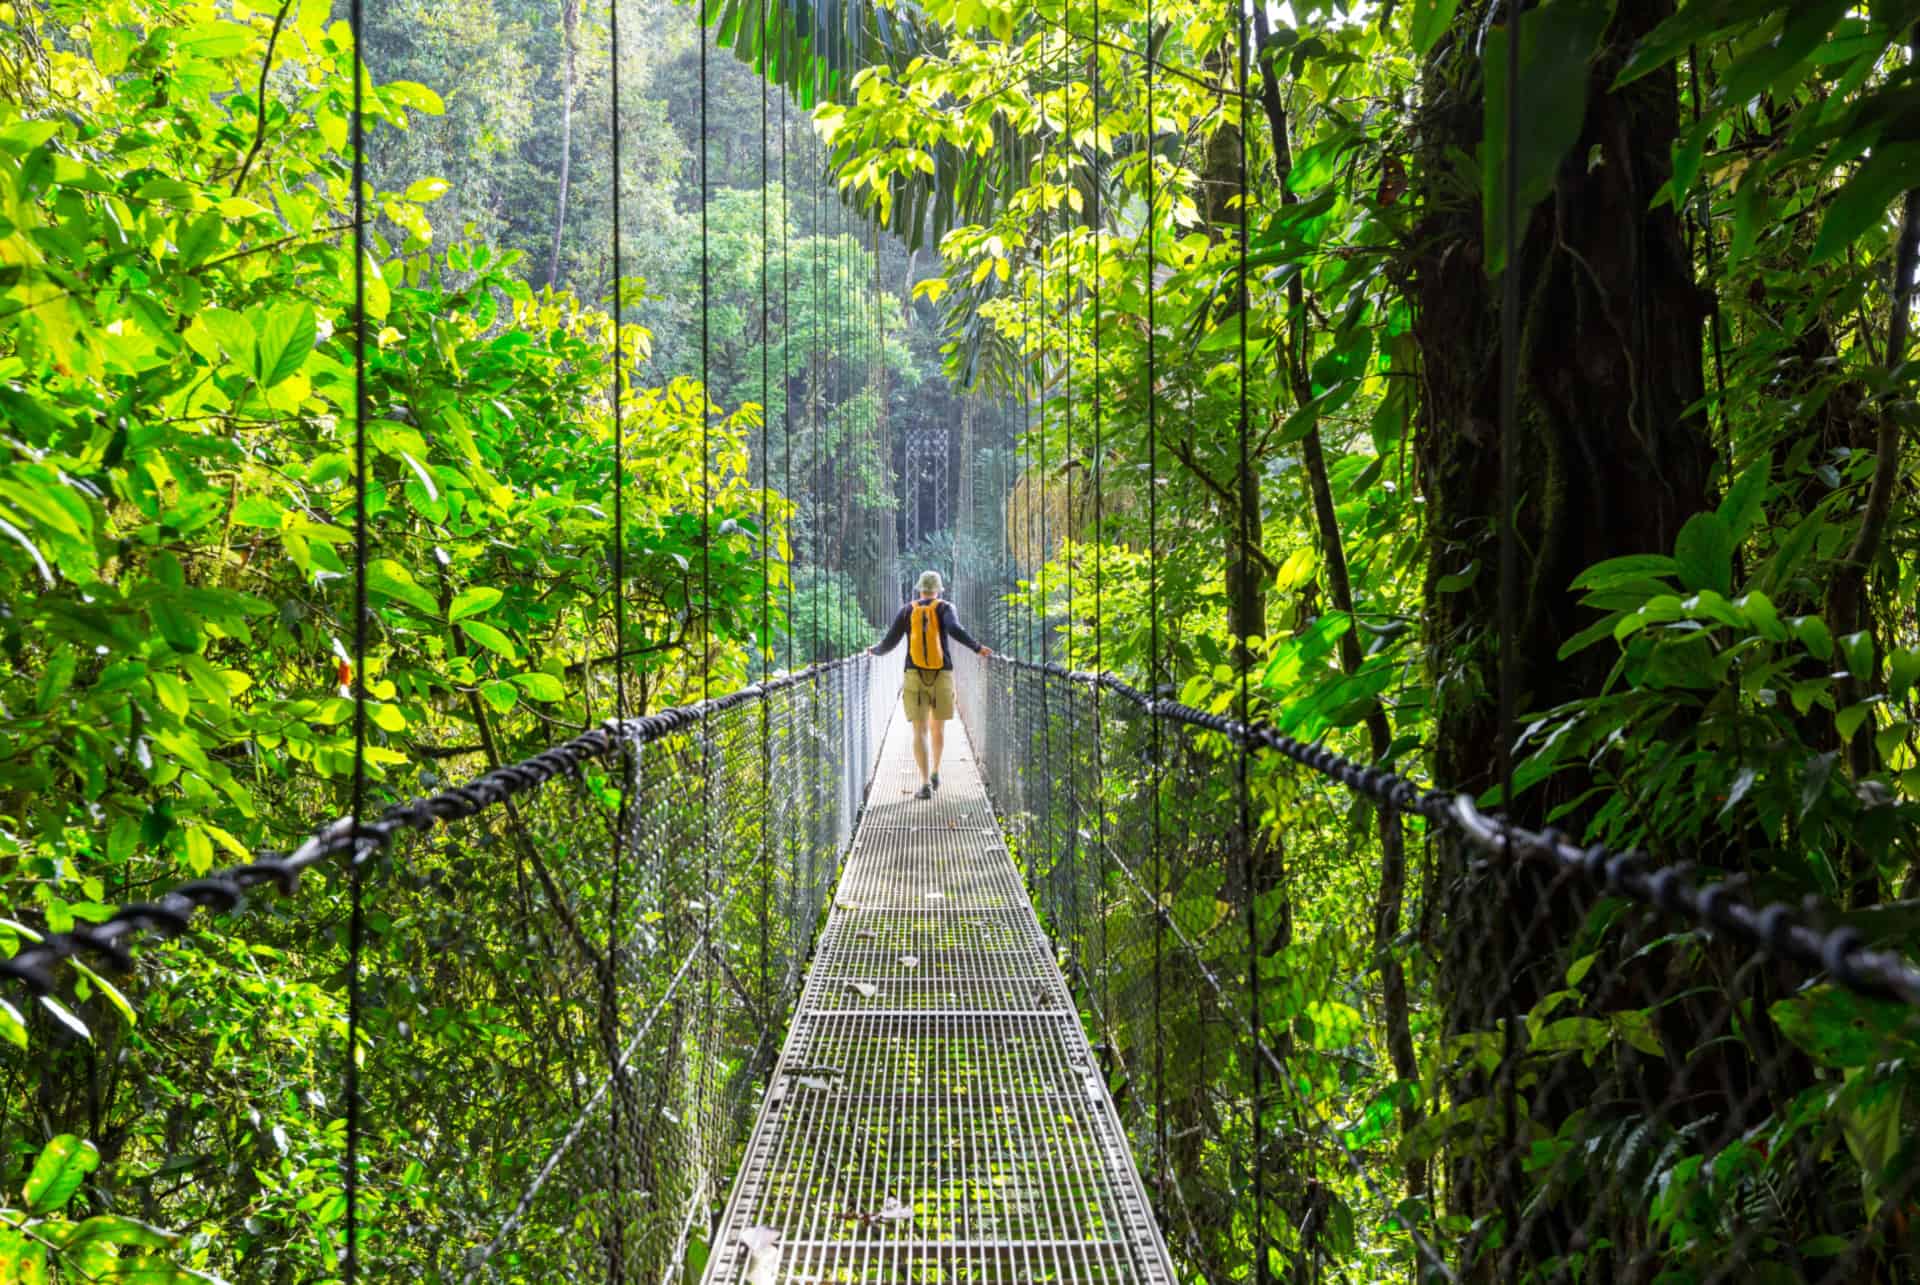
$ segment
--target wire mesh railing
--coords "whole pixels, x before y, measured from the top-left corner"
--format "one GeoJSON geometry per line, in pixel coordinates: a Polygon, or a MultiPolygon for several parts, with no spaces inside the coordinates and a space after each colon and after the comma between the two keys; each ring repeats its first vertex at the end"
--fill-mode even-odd
{"type": "MultiPolygon", "coordinates": [[[[858,657],[812,667],[696,706],[603,725],[539,757],[434,797],[397,806],[359,832],[335,824],[297,852],[196,882],[102,924],[48,937],[0,965],[0,974],[85,1011],[104,1002],[88,980],[103,963],[129,963],[146,1033],[117,1047],[115,1074],[148,1088],[116,1109],[164,1115],[159,1134],[119,1118],[99,1121],[126,1199],[154,1223],[178,1225],[170,1193],[193,1187],[193,1207],[231,1210],[226,1220],[199,1219],[197,1263],[228,1280],[316,1279],[343,1258],[345,1170],[358,1164],[358,1265],[368,1279],[438,1281],[669,1280],[697,1264],[749,1127],[892,715],[898,666],[858,657]],[[345,1006],[357,1004],[360,1138],[349,1155],[342,1118],[349,1077],[345,1006]],[[358,970],[346,951],[344,874],[359,862],[366,926],[358,970]],[[174,1095],[188,1063],[231,1062],[226,1095],[174,1095]],[[314,884],[293,901],[240,903],[245,886],[268,883],[290,892],[302,871],[314,884]],[[217,933],[193,930],[196,907],[236,913],[217,933]],[[242,1042],[224,1022],[241,1011],[270,1038],[242,1042]],[[131,953],[145,933],[185,939],[131,953]]],[[[85,1081],[97,1050],[29,1009],[43,1090],[85,1081]]]]}
{"type": "Polygon", "coordinates": [[[1053,935],[1175,1257],[1204,1280],[1899,1281],[1920,1273],[1912,1216],[1920,1155],[1911,1121],[1920,973],[1874,941],[1875,924],[1897,914],[1774,904],[1736,870],[1657,869],[1645,855],[1579,848],[1557,833],[1523,831],[1458,800],[1251,724],[1146,695],[1110,677],[963,657],[960,708],[1042,917],[1053,935]],[[1415,865],[1403,932],[1378,942],[1367,919],[1379,876],[1363,859],[1375,809],[1400,816],[1415,865]],[[1388,1046],[1397,1026],[1411,1043],[1416,1075],[1399,1074],[1388,1046]],[[1237,759],[1247,751],[1251,825],[1241,828],[1237,759]],[[1407,981],[1398,999],[1383,981],[1391,958],[1407,981]]]}

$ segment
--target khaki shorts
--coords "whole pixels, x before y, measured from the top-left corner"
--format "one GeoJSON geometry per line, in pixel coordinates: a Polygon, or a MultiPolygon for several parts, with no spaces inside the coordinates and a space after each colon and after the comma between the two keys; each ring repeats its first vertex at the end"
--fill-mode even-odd
{"type": "Polygon", "coordinates": [[[950,721],[954,716],[955,692],[953,673],[949,670],[931,671],[932,677],[928,677],[929,672],[910,667],[905,670],[902,687],[902,700],[906,715],[910,721],[917,721],[930,711],[941,721],[950,721]]]}

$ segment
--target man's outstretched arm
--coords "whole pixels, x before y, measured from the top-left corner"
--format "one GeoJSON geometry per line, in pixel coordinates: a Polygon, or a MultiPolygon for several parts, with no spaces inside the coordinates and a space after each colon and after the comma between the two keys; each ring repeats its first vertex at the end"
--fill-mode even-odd
{"type": "Polygon", "coordinates": [[[880,655],[890,651],[904,637],[908,622],[908,611],[902,610],[896,616],[887,632],[879,643],[868,649],[869,654],[880,655]]]}
{"type": "Polygon", "coordinates": [[[959,623],[956,612],[949,605],[946,620],[946,632],[953,638],[983,656],[992,656],[991,649],[982,645],[969,634],[959,623]]]}

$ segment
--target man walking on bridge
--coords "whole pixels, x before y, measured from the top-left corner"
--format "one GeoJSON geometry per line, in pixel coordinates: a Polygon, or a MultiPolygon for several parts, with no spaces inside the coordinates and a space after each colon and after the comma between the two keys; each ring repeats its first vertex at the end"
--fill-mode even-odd
{"type": "Polygon", "coordinates": [[[955,694],[949,639],[959,641],[984,657],[993,653],[970,636],[958,622],[952,605],[939,597],[944,585],[938,571],[927,570],[918,578],[918,598],[903,606],[882,640],[868,652],[878,656],[891,650],[904,635],[910,639],[901,696],[906,713],[914,729],[913,754],[923,782],[915,797],[928,800],[939,786],[939,769],[944,746],[944,723],[953,717],[955,694]]]}

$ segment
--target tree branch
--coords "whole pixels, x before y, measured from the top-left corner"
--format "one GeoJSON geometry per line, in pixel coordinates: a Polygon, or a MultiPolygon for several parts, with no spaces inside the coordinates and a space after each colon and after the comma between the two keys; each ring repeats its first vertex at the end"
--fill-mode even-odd
{"type": "MultiPolygon", "coordinates": [[[[1238,512],[1238,499],[1227,487],[1209,474],[1194,457],[1191,446],[1174,439],[1164,441],[1173,456],[1232,510],[1238,512]]],[[[1277,573],[1278,563],[1259,546],[1250,546],[1248,552],[1269,573],[1277,573]]]]}
{"type": "Polygon", "coordinates": [[[267,104],[267,85],[278,40],[291,5],[291,0],[283,0],[276,14],[261,67],[256,96],[256,124],[252,144],[234,180],[231,191],[235,195],[239,194],[252,166],[262,150],[266,131],[267,104]]]}

